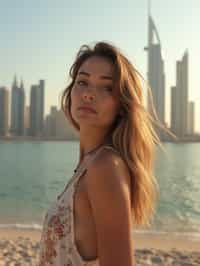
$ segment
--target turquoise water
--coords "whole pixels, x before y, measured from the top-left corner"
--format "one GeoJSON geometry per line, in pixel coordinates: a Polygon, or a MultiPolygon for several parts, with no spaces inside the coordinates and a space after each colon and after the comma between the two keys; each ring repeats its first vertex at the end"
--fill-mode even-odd
{"type": "MultiPolygon", "coordinates": [[[[35,142],[8,142],[0,141],[0,227],[11,227],[32,228],[41,229],[43,218],[47,209],[57,196],[63,189],[65,185],[71,177],[78,161],[79,153],[79,143],[75,141],[35,142]]],[[[187,143],[181,144],[165,143],[164,146],[169,156],[166,156],[161,149],[157,150],[156,159],[155,172],[160,188],[160,200],[158,205],[154,223],[149,231],[156,233],[172,232],[176,234],[183,232],[187,235],[200,236],[200,143],[187,143]]]]}

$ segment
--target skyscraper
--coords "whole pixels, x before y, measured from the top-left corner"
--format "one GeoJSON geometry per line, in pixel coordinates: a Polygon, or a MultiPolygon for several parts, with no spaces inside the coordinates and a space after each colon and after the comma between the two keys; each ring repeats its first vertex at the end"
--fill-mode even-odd
{"type": "Polygon", "coordinates": [[[176,101],[177,101],[178,96],[176,86],[172,86],[171,89],[171,111],[170,115],[171,125],[171,131],[176,134],[175,132],[177,131],[176,126],[177,124],[178,126],[178,116],[177,114],[178,110],[176,101]]]}
{"type": "MultiPolygon", "coordinates": [[[[148,21],[148,43],[147,47],[143,48],[147,51],[148,55],[147,57],[148,65],[147,76],[149,84],[151,88],[152,98],[155,109],[156,112],[159,119],[162,124],[165,124],[165,82],[164,63],[162,55],[161,43],[157,28],[150,13],[150,8],[149,6],[148,21]]],[[[152,107],[151,100],[149,93],[148,92],[147,99],[147,107],[149,112],[153,118],[155,118],[152,107]]],[[[159,129],[157,132],[162,139],[162,134],[159,129]]]]}
{"type": "Polygon", "coordinates": [[[7,91],[6,87],[0,87],[0,135],[2,136],[6,136],[8,133],[8,89],[7,91]]]}
{"type": "Polygon", "coordinates": [[[43,80],[39,80],[39,86],[40,96],[39,94],[40,100],[40,106],[39,111],[40,109],[39,116],[39,127],[42,134],[45,132],[43,132],[44,130],[44,95],[45,81],[43,80]]]}
{"type": "Polygon", "coordinates": [[[28,136],[29,135],[30,125],[30,106],[25,106],[24,121],[25,135],[28,136]]]}
{"type": "Polygon", "coordinates": [[[188,51],[186,50],[182,58],[182,60],[176,62],[176,85],[173,89],[172,95],[171,116],[172,114],[171,121],[171,131],[177,135],[180,138],[184,137],[187,133],[188,127],[188,51]]]}
{"type": "Polygon", "coordinates": [[[195,133],[195,121],[194,123],[195,117],[195,102],[191,101],[188,104],[188,134],[192,134],[191,135],[195,133]]]}
{"type": "Polygon", "coordinates": [[[30,135],[33,136],[43,136],[44,118],[44,88],[45,84],[44,80],[40,80],[39,83],[39,85],[32,85],[31,88],[31,93],[30,98],[31,96],[30,103],[30,135]]]}
{"type": "Polygon", "coordinates": [[[19,135],[23,136],[24,134],[24,120],[25,104],[25,94],[23,81],[21,78],[21,82],[19,90],[19,135]]]}
{"type": "Polygon", "coordinates": [[[15,75],[12,87],[12,91],[11,98],[12,96],[11,103],[11,128],[10,130],[12,135],[19,136],[23,136],[24,134],[24,115],[25,101],[25,97],[23,81],[21,79],[21,84],[19,88],[17,84],[17,79],[15,75]]]}

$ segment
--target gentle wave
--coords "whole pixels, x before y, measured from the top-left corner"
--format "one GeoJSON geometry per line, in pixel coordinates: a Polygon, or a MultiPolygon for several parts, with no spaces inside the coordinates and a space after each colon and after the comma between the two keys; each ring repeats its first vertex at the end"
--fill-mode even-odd
{"type": "MultiPolygon", "coordinates": [[[[132,234],[139,234],[159,236],[159,235],[163,237],[167,237],[184,238],[188,238],[193,241],[200,241],[200,233],[198,232],[171,232],[165,231],[147,230],[132,230],[132,234]]],[[[17,224],[0,224],[0,228],[11,229],[34,230],[42,230],[42,225],[37,223],[25,224],[15,223],[17,224]]]]}
{"type": "Polygon", "coordinates": [[[0,224],[0,228],[13,229],[23,229],[32,230],[32,229],[36,230],[40,230],[42,229],[42,225],[40,224],[35,223],[29,224],[23,224],[17,223],[15,224],[0,224]]]}

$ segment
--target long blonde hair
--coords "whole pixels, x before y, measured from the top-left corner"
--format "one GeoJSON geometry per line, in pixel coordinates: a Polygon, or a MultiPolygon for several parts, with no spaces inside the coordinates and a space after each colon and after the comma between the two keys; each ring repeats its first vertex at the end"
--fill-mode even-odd
{"type": "MultiPolygon", "coordinates": [[[[110,130],[113,148],[117,149],[127,164],[131,175],[131,195],[132,215],[133,221],[135,225],[150,225],[150,221],[153,217],[155,212],[155,205],[159,195],[159,187],[153,172],[153,168],[155,156],[155,148],[158,143],[162,147],[161,142],[153,126],[153,123],[162,128],[170,133],[163,125],[155,120],[144,107],[143,90],[142,83],[139,77],[143,77],[130,62],[121,52],[118,48],[106,42],[97,42],[92,49],[89,45],[82,45],[77,54],[75,61],[71,67],[69,73],[72,80],[70,84],[65,89],[61,98],[61,107],[67,118],[76,130],[80,130],[79,126],[72,117],[70,109],[71,107],[71,91],[75,81],[80,66],[89,58],[96,55],[101,56],[110,60],[114,66],[115,70],[115,84],[118,88],[120,92],[120,99],[122,115],[117,116],[115,121],[110,130]]],[[[148,85],[147,87],[152,98],[152,95],[148,85]]],[[[153,108],[155,117],[157,117],[155,109],[153,108]]],[[[153,98],[152,101],[153,106],[153,98]]]]}

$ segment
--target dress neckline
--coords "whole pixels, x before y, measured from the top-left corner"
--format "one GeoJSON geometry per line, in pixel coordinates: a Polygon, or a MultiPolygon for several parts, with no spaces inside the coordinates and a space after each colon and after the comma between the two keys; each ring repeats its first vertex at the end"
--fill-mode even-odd
{"type": "Polygon", "coordinates": [[[95,156],[98,151],[102,149],[100,148],[106,147],[104,146],[108,146],[112,147],[112,144],[109,142],[105,142],[107,143],[104,143],[98,146],[91,151],[91,153],[86,154],[82,160],[83,161],[80,161],[74,170],[75,175],[77,171],[78,173],[78,170],[84,162],[85,161],[86,163],[88,159],[89,161],[92,156],[92,159],[94,155],[95,156]]]}

